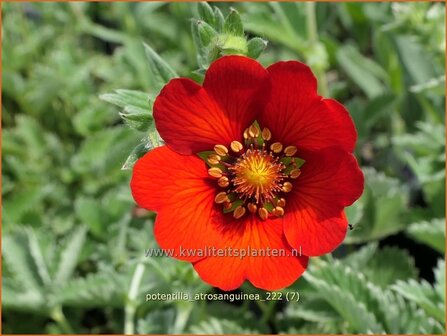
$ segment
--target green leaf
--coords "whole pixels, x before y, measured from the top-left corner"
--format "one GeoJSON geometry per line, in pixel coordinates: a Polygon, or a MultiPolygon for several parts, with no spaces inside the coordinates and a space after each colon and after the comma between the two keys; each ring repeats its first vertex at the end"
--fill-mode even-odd
{"type": "Polygon", "coordinates": [[[435,279],[435,281],[434,288],[438,295],[441,299],[441,301],[445,303],[446,297],[446,263],[444,259],[439,259],[437,266],[434,271],[435,279]]]}
{"type": "Polygon", "coordinates": [[[246,329],[240,326],[236,323],[230,320],[224,319],[217,319],[212,317],[204,321],[200,322],[199,324],[195,325],[190,328],[190,332],[194,334],[252,334],[256,333],[256,330],[246,329]]]}
{"type": "Polygon", "coordinates": [[[101,99],[117,106],[124,108],[128,106],[132,106],[137,107],[144,109],[148,108],[150,100],[149,94],[140,91],[130,90],[118,89],[113,93],[109,93],[100,95],[100,99],[101,99]]]}
{"type": "Polygon", "coordinates": [[[120,116],[129,127],[136,130],[143,132],[148,130],[152,122],[153,122],[151,114],[152,114],[152,107],[145,109],[140,108],[131,106],[127,106],[123,111],[119,113],[120,116]]]}
{"type": "Polygon", "coordinates": [[[83,225],[87,226],[91,234],[98,239],[103,239],[103,236],[108,224],[107,221],[107,216],[102,205],[101,205],[100,201],[90,197],[81,197],[75,200],[75,211],[77,216],[83,225]]]}
{"type": "Polygon", "coordinates": [[[410,75],[414,83],[419,84],[425,83],[436,76],[436,72],[434,70],[434,66],[433,61],[426,52],[423,47],[418,41],[416,36],[406,35],[395,36],[395,41],[400,58],[406,70],[410,75]]]}
{"type": "Polygon", "coordinates": [[[406,280],[417,277],[417,270],[415,266],[414,261],[407,251],[393,247],[385,247],[378,251],[366,262],[358,267],[357,269],[361,270],[370,281],[384,289],[393,284],[399,280],[406,280]]]}
{"type": "Polygon", "coordinates": [[[216,27],[217,31],[222,32],[224,28],[225,22],[225,18],[222,12],[218,7],[214,7],[215,21],[215,29],[216,27]]]}
{"type": "Polygon", "coordinates": [[[30,239],[35,239],[35,237],[31,238],[30,233],[31,229],[22,229],[12,234],[8,234],[3,237],[2,248],[4,261],[13,274],[14,278],[25,288],[32,290],[37,294],[43,295],[41,288],[43,284],[39,274],[40,273],[37,269],[36,261],[30,251],[29,244],[30,239]]]}
{"type": "Polygon", "coordinates": [[[247,46],[248,50],[248,54],[247,55],[252,58],[256,59],[259,57],[266,47],[268,42],[262,38],[256,37],[249,40],[247,46]]]}
{"type": "MultiPolygon", "coordinates": [[[[443,329],[442,324],[429,317],[412,302],[406,302],[402,296],[388,289],[383,289],[379,287],[364,273],[343,264],[344,261],[333,260],[329,263],[320,261],[318,268],[311,267],[304,275],[315,291],[305,293],[314,300],[325,300],[340,316],[340,325],[338,331],[366,333],[381,330],[385,333],[397,334],[405,332],[410,333],[442,333],[443,329]]],[[[354,258],[359,262],[370,258],[372,249],[368,247],[368,252],[364,251],[361,258],[354,258]]],[[[394,287],[402,282],[398,281],[394,287]]],[[[409,280],[417,284],[415,280],[409,280]]],[[[350,261],[355,260],[351,257],[350,261]]]]}
{"type": "Polygon", "coordinates": [[[386,92],[386,87],[384,83],[388,83],[389,79],[387,74],[383,68],[372,60],[361,55],[353,46],[348,45],[340,47],[336,54],[339,64],[353,82],[357,84],[360,88],[369,98],[373,98],[386,92]]]}
{"type": "Polygon", "coordinates": [[[346,322],[349,326],[348,331],[358,333],[365,333],[369,332],[376,333],[381,333],[385,332],[384,328],[379,319],[374,313],[374,307],[379,305],[376,298],[376,288],[367,286],[366,278],[362,275],[349,268],[344,268],[340,263],[336,262],[329,267],[320,268],[311,272],[307,271],[304,275],[305,279],[309,281],[319,294],[323,298],[331,305],[346,322]]]}
{"type": "Polygon", "coordinates": [[[206,2],[199,2],[198,5],[198,9],[199,17],[204,21],[210,25],[213,26],[215,25],[215,14],[213,10],[210,5],[206,2]]]}
{"type": "Polygon", "coordinates": [[[131,170],[136,162],[136,161],[147,153],[151,148],[150,144],[148,143],[147,138],[145,142],[143,139],[143,142],[139,144],[133,149],[121,168],[123,170],[131,170]]]}
{"type": "Polygon", "coordinates": [[[148,44],[144,43],[144,46],[151,73],[150,72],[151,82],[153,86],[157,91],[173,78],[179,77],[175,71],[151,48],[148,44]]]}
{"type": "Polygon", "coordinates": [[[244,30],[241,18],[239,14],[235,9],[231,9],[229,14],[226,19],[224,25],[224,32],[230,35],[238,36],[243,37],[244,35],[244,30]]]}
{"type": "Polygon", "coordinates": [[[63,245],[63,249],[60,253],[60,258],[56,274],[53,282],[60,284],[64,283],[74,276],[73,274],[78,262],[79,257],[85,242],[86,236],[86,228],[82,226],[78,228],[69,236],[67,238],[63,245]]]}
{"type": "Polygon", "coordinates": [[[143,92],[131,90],[116,90],[115,93],[104,94],[100,96],[101,99],[123,108],[123,109],[119,114],[128,126],[139,131],[147,131],[152,121],[152,111],[153,99],[150,95],[143,92]]]}
{"type": "Polygon", "coordinates": [[[99,307],[113,307],[122,308],[124,304],[126,295],[125,290],[127,285],[127,281],[123,276],[110,272],[101,272],[103,273],[90,274],[83,278],[79,278],[69,281],[66,285],[57,286],[54,291],[55,302],[65,306],[86,308],[99,307]]]}
{"type": "Polygon", "coordinates": [[[385,237],[404,229],[407,224],[404,214],[408,200],[408,188],[400,183],[397,179],[388,177],[370,168],[363,169],[366,183],[364,193],[357,202],[363,207],[363,217],[356,224],[353,230],[349,231],[344,243],[357,243],[385,237]]]}
{"type": "Polygon", "coordinates": [[[289,304],[286,308],[284,315],[287,319],[301,319],[312,322],[316,322],[328,324],[336,321],[340,319],[340,315],[335,311],[332,308],[325,300],[308,298],[307,300],[304,300],[298,304],[289,304]]]}
{"type": "Polygon", "coordinates": [[[414,302],[423,309],[424,309],[426,313],[434,318],[438,321],[443,324],[445,323],[445,295],[443,299],[428,282],[424,280],[418,283],[417,281],[411,279],[408,282],[398,281],[392,288],[397,292],[407,299],[414,302]]]}
{"type": "Polygon", "coordinates": [[[419,242],[426,244],[443,254],[445,253],[446,234],[445,227],[445,218],[441,219],[433,219],[430,221],[425,221],[411,224],[407,229],[406,232],[411,237],[419,242]]]}
{"type": "Polygon", "coordinates": [[[207,23],[201,20],[197,21],[198,33],[200,41],[202,46],[207,46],[216,38],[217,34],[217,32],[207,23]]]}
{"type": "Polygon", "coordinates": [[[169,334],[174,332],[173,327],[175,323],[176,313],[172,307],[168,309],[152,311],[143,318],[139,319],[137,328],[140,334],[169,334]]]}

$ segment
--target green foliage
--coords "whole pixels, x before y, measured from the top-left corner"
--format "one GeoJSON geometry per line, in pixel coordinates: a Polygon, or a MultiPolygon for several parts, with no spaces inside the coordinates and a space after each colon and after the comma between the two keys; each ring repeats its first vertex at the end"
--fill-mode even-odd
{"type": "Polygon", "coordinates": [[[19,229],[13,234],[9,234],[3,237],[3,251],[5,266],[10,275],[3,284],[5,294],[1,303],[6,309],[10,308],[21,311],[29,311],[50,316],[58,306],[55,296],[55,288],[66,284],[73,276],[81,254],[81,250],[85,241],[86,231],[84,227],[80,227],[72,233],[61,243],[57,244],[54,238],[34,229],[25,227],[19,229]]]}
{"type": "MultiPolygon", "coordinates": [[[[341,261],[337,260],[316,263],[304,276],[314,290],[308,293],[313,299],[303,303],[305,307],[300,307],[296,313],[295,309],[286,312],[287,317],[297,315],[313,323],[321,323],[320,317],[335,325],[336,333],[354,333],[361,332],[384,333],[445,333],[444,325],[445,307],[445,287],[440,289],[441,295],[435,298],[434,289],[424,282],[419,283],[412,279],[407,283],[398,279],[411,274],[404,275],[407,266],[398,258],[391,259],[391,254],[399,254],[399,249],[372,256],[382,261],[386,258],[390,258],[388,262],[398,272],[388,274],[395,278],[387,283],[397,282],[392,286],[379,287],[377,280],[377,271],[363,272],[357,269],[351,268],[350,264],[364,260],[368,254],[371,259],[371,248],[354,253],[341,261]],[[376,274],[375,278],[369,275],[376,274]],[[405,300],[414,301],[414,304],[405,300]]],[[[445,264],[439,263],[438,268],[445,268],[445,264]]],[[[444,274],[444,270],[437,272],[444,274]]],[[[371,270],[366,265],[365,269],[371,270]]]]}
{"type": "Polygon", "coordinates": [[[347,212],[350,223],[355,226],[355,229],[349,233],[346,239],[346,243],[355,243],[367,241],[384,237],[395,233],[404,228],[406,224],[405,219],[405,215],[408,202],[408,192],[405,187],[395,178],[388,177],[370,168],[368,169],[363,169],[366,183],[364,192],[362,196],[347,212]]]}
{"type": "Polygon", "coordinates": [[[445,225],[446,221],[444,217],[441,219],[434,219],[429,222],[426,221],[412,224],[407,228],[407,233],[413,238],[417,241],[424,243],[430,246],[444,255],[445,249],[446,234],[445,225]]]}
{"type": "MultiPolygon", "coordinates": [[[[425,263],[422,248],[431,248],[443,255],[445,249],[445,7],[443,3],[175,3],[149,2],[104,4],[75,2],[71,3],[5,3],[2,7],[2,84],[2,203],[2,324],[4,333],[223,333],[338,333],[445,334],[445,261],[440,259],[430,280],[432,261],[425,263]],[[174,77],[184,76],[200,82],[212,61],[228,54],[242,54],[257,59],[266,66],[281,60],[295,59],[308,63],[318,79],[320,95],[333,97],[346,105],[358,129],[356,156],[365,174],[365,191],[361,198],[346,210],[352,229],[348,233],[343,246],[333,255],[312,259],[304,276],[284,292],[299,291],[300,302],[145,301],[147,293],[218,293],[200,279],[190,264],[167,258],[145,258],[144,250],[158,247],[152,232],[154,214],[135,207],[129,188],[130,170],[138,158],[162,143],[152,117],[152,105],[163,86],[174,77]],[[421,244],[416,246],[389,246],[390,235],[400,245],[402,234],[421,244]]],[[[266,296],[264,292],[245,283],[240,291],[266,296]]]]}
{"type": "Polygon", "coordinates": [[[208,4],[203,2],[198,4],[198,8],[199,20],[193,21],[191,29],[197,51],[197,61],[200,67],[196,72],[202,75],[212,62],[222,55],[235,54],[246,55],[253,58],[258,58],[267,45],[267,41],[259,37],[255,37],[248,40],[244,32],[244,26],[239,12],[233,8],[230,9],[226,19],[218,7],[211,8],[208,4]]]}
{"type": "Polygon", "coordinates": [[[212,318],[207,321],[203,321],[198,325],[191,327],[190,332],[194,334],[252,334],[257,333],[252,330],[245,329],[237,324],[236,322],[228,320],[220,320],[212,318]]]}
{"type": "Polygon", "coordinates": [[[393,289],[407,299],[414,302],[423,309],[430,316],[443,323],[445,319],[445,311],[446,307],[445,294],[445,260],[440,260],[435,271],[436,277],[436,281],[433,288],[427,281],[418,282],[412,279],[407,282],[400,281],[392,287],[393,289]]]}
{"type": "Polygon", "coordinates": [[[417,271],[412,258],[407,251],[393,247],[385,247],[379,251],[377,248],[377,243],[371,243],[364,246],[355,253],[350,254],[344,259],[347,265],[356,270],[359,270],[364,273],[367,278],[376,285],[385,288],[393,284],[398,280],[403,280],[415,278],[417,277],[417,271]],[[399,261],[398,265],[396,261],[399,261]]]}

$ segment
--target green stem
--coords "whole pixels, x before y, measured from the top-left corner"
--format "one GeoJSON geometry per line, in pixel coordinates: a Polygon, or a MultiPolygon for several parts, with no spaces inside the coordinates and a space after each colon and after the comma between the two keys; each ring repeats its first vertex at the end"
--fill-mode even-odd
{"type": "Polygon", "coordinates": [[[316,5],[314,2],[307,2],[306,5],[307,30],[308,34],[308,38],[311,42],[315,42],[318,41],[318,35],[316,17],[316,9],[315,11],[316,5]]]}
{"type": "Polygon", "coordinates": [[[273,313],[276,305],[276,301],[271,301],[264,305],[263,313],[261,319],[261,323],[267,324],[273,313]]]}
{"type": "MultiPolygon", "coordinates": [[[[306,19],[308,38],[310,45],[317,44],[319,40],[318,36],[318,32],[316,14],[316,2],[306,2],[306,19]]],[[[324,69],[318,67],[314,69],[316,77],[318,78],[320,92],[322,96],[328,96],[328,92],[327,81],[324,69]]]]}
{"type": "Polygon", "coordinates": [[[131,335],[135,333],[135,316],[137,305],[137,297],[140,285],[145,269],[143,261],[140,261],[137,265],[134,272],[129,289],[127,297],[127,301],[125,307],[124,335],[131,335]]]}
{"type": "Polygon", "coordinates": [[[60,306],[56,306],[53,310],[51,314],[51,318],[55,321],[60,328],[64,334],[73,334],[74,332],[70,324],[66,318],[60,306]]]}
{"type": "Polygon", "coordinates": [[[193,306],[190,302],[180,302],[177,306],[177,311],[176,318],[174,323],[174,327],[173,334],[179,334],[183,333],[186,325],[190,316],[193,306]]]}

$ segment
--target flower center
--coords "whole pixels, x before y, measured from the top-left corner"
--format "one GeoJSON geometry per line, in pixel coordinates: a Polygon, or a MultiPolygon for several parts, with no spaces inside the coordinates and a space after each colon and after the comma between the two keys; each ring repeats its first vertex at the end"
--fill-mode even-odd
{"type": "Polygon", "coordinates": [[[232,212],[234,217],[238,219],[244,216],[247,210],[253,214],[257,214],[263,220],[272,217],[283,217],[286,203],[285,194],[291,191],[293,186],[290,180],[297,179],[301,172],[300,168],[305,161],[293,155],[298,151],[294,145],[285,147],[279,142],[270,143],[271,133],[268,128],[261,129],[256,121],[244,131],[244,145],[238,141],[232,141],[229,149],[223,145],[217,144],[212,151],[199,153],[200,157],[205,160],[210,167],[208,171],[209,175],[217,179],[217,184],[223,191],[218,192],[215,197],[215,203],[222,204],[224,213],[232,212]]]}
{"type": "Polygon", "coordinates": [[[285,176],[283,175],[282,170],[286,167],[283,163],[278,161],[278,157],[275,157],[263,149],[255,149],[251,148],[239,157],[234,165],[229,167],[229,171],[233,173],[232,181],[234,186],[234,191],[241,196],[245,198],[249,198],[255,200],[257,204],[264,203],[274,197],[275,192],[281,192],[281,182],[285,176]]]}

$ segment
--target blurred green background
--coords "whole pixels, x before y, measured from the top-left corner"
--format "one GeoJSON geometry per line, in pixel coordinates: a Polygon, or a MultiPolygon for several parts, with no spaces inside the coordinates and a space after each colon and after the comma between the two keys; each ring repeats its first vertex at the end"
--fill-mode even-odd
{"type": "MultiPolygon", "coordinates": [[[[288,290],[300,292],[300,302],[213,302],[157,301],[145,302],[145,293],[219,293],[201,281],[188,263],[164,258],[144,258],[144,249],[157,246],[152,236],[153,215],[135,207],[129,188],[130,168],[135,158],[157,142],[148,105],[163,84],[168,69],[200,81],[210,60],[228,51],[209,43],[200,18],[219,34],[219,22],[209,7],[192,3],[3,3],[2,96],[2,321],[3,333],[396,333],[445,333],[445,9],[443,3],[214,3],[226,17],[232,5],[240,14],[247,38],[262,37],[269,44],[258,60],[265,65],[281,60],[294,59],[308,63],[319,78],[320,92],[335,98],[347,106],[357,126],[359,137],[356,153],[367,180],[363,197],[347,210],[352,227],[343,245],[332,255],[311,259],[309,270],[288,290]]],[[[240,290],[246,293],[264,293],[246,283],[240,290]]]]}

